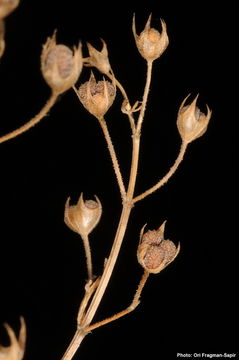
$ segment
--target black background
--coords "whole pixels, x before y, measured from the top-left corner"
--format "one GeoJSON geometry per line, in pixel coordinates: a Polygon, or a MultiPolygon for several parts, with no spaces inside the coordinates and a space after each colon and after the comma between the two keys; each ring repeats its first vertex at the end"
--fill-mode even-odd
{"type": "MultiPolygon", "coordinates": [[[[145,78],[146,63],[138,54],[131,31],[132,16],[135,11],[138,32],[142,30],[149,14],[153,13],[152,26],[158,27],[160,18],[166,20],[170,44],[163,56],[155,62],[152,84],[142,136],[141,158],[136,193],[138,194],[154,184],[172,165],[180,147],[180,139],[176,126],[177,109],[187,93],[200,94],[198,105],[204,111],[206,102],[214,112],[207,133],[189,146],[185,159],[172,179],[159,191],[137,205],[133,211],[126,236],[114,274],[95,319],[100,320],[127,307],[133,296],[142,272],[135,256],[141,227],[147,222],[149,229],[156,228],[167,218],[166,237],[181,245],[182,250],[177,259],[159,275],[151,276],[143,292],[141,304],[133,313],[88,335],[75,358],[86,359],[132,356],[136,358],[175,359],[178,353],[231,353],[239,350],[236,343],[237,303],[236,297],[237,245],[234,215],[237,203],[234,189],[236,136],[236,103],[232,101],[234,77],[231,67],[235,46],[231,37],[234,31],[233,14],[234,10],[228,1],[226,6],[207,2],[180,2],[179,6],[172,1],[158,3],[149,1],[136,5],[117,2],[39,1],[22,0],[18,9],[6,19],[6,49],[0,65],[0,95],[1,110],[0,133],[4,134],[22,125],[40,110],[51,92],[42,78],[40,70],[40,56],[42,44],[58,28],[58,42],[71,46],[82,40],[84,56],[87,56],[85,41],[100,49],[100,36],[107,42],[111,64],[116,75],[124,85],[132,102],[141,99],[145,78]]],[[[86,277],[83,249],[80,238],[66,227],[63,220],[64,204],[69,195],[75,203],[82,191],[86,199],[96,194],[102,201],[103,209],[102,220],[92,234],[91,239],[95,272],[101,274],[104,258],[108,256],[121,207],[119,194],[105,143],[96,119],[87,113],[71,90],[62,95],[46,119],[30,131],[0,146],[1,173],[0,204],[1,221],[0,256],[0,323],[7,322],[18,330],[20,314],[25,317],[28,331],[25,359],[59,359],[63,354],[75,330],[75,320],[86,277]]],[[[124,178],[127,179],[131,148],[129,126],[126,117],[120,112],[121,98],[120,93],[107,115],[109,128],[119,157],[124,178]]],[[[77,84],[88,80],[90,70],[85,68],[77,84]]],[[[7,344],[6,330],[0,327],[0,343],[7,344]]],[[[97,78],[102,76],[95,71],[97,78]]]]}

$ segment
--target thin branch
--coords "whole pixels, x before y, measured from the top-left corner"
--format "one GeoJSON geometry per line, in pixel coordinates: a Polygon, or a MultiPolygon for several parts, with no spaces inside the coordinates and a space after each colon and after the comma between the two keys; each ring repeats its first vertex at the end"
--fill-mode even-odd
{"type": "Polygon", "coordinates": [[[132,137],[133,144],[132,145],[133,149],[132,150],[132,159],[131,163],[130,178],[127,193],[129,197],[129,198],[133,198],[134,191],[136,182],[138,168],[139,158],[140,143],[141,131],[142,123],[144,119],[144,118],[149,91],[151,81],[152,73],[152,62],[148,61],[147,64],[147,71],[146,80],[140,112],[137,125],[136,130],[132,137]]]}
{"type": "Polygon", "coordinates": [[[145,271],[138,286],[138,288],[131,304],[128,308],[122,311],[111,317],[104,320],[88,326],[78,326],[78,328],[71,342],[62,358],[62,360],[68,360],[72,359],[84,338],[89,332],[97,328],[115,320],[119,319],[119,318],[124,316],[131,312],[138,306],[140,297],[145,284],[148,278],[149,274],[147,271],[145,271]]]}
{"type": "Polygon", "coordinates": [[[85,252],[87,268],[88,276],[88,280],[92,280],[93,278],[93,269],[92,262],[91,251],[89,242],[89,238],[88,235],[81,235],[83,242],[85,252]]]}
{"type": "Polygon", "coordinates": [[[180,151],[176,160],[175,161],[175,162],[166,175],[157,183],[149,189],[143,193],[137,196],[133,199],[133,202],[134,204],[139,201],[143,199],[157,190],[166,183],[175,172],[182,161],[188,144],[186,142],[182,142],[181,146],[180,151]]]}
{"type": "Polygon", "coordinates": [[[125,199],[126,193],[125,187],[124,185],[122,176],[117,158],[113,143],[112,142],[108,129],[106,121],[102,118],[103,119],[99,119],[99,122],[103,131],[103,133],[107,143],[109,151],[112,161],[113,166],[117,180],[119,187],[122,199],[123,200],[125,199]]]}
{"type": "Polygon", "coordinates": [[[0,137],[0,143],[6,142],[7,141],[25,132],[34,126],[38,123],[39,123],[42,118],[45,117],[55,103],[57,99],[58,95],[58,93],[52,92],[50,97],[46,104],[45,105],[36,116],[31,119],[30,121],[13,131],[5,135],[0,137]]]}
{"type": "Polygon", "coordinates": [[[90,325],[84,329],[88,332],[107,324],[120,318],[126,315],[134,310],[138,306],[140,302],[139,299],[141,295],[143,288],[148,278],[149,274],[147,271],[145,271],[138,286],[138,288],[132,302],[131,303],[126,309],[108,318],[91,325],[90,325]]]}
{"type": "MultiPolygon", "coordinates": [[[[107,124],[104,118],[103,117],[98,119],[104,134],[108,147],[113,166],[120,191],[122,200],[125,198],[126,194],[125,186],[124,185],[122,176],[117,158],[113,143],[112,142],[108,129],[107,124]]],[[[76,94],[79,99],[79,94],[75,86],[75,85],[72,87],[76,94]]]]}
{"type": "MultiPolygon", "coordinates": [[[[113,82],[114,80],[117,87],[118,87],[121,92],[124,99],[130,104],[127,94],[123,86],[116,77],[109,72],[106,74],[113,82]]],[[[134,118],[132,114],[133,113],[129,111],[127,114],[129,119],[130,124],[132,132],[136,131],[135,130],[135,122],[134,118]]]]}
{"type": "Polygon", "coordinates": [[[143,98],[141,106],[141,108],[137,124],[137,132],[140,133],[142,125],[144,118],[149,92],[151,82],[152,74],[152,69],[153,61],[149,61],[148,59],[147,64],[147,70],[146,81],[143,98]]]}
{"type": "Polygon", "coordinates": [[[99,283],[100,277],[98,277],[93,283],[91,280],[87,282],[87,283],[85,286],[85,294],[80,306],[78,313],[77,320],[77,324],[80,326],[82,319],[83,318],[85,314],[85,310],[87,306],[89,301],[96,289],[99,283]]]}
{"type": "Polygon", "coordinates": [[[139,300],[143,289],[149,276],[149,272],[145,270],[142,276],[141,280],[139,284],[136,292],[132,302],[131,305],[134,304],[139,303],[139,300]]]}

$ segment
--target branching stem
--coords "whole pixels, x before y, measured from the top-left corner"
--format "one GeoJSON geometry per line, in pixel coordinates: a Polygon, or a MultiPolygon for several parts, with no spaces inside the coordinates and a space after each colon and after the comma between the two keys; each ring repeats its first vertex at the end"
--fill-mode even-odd
{"type": "Polygon", "coordinates": [[[88,326],[85,330],[88,332],[89,332],[97,328],[107,324],[120,318],[126,315],[134,310],[138,306],[140,302],[139,300],[144,286],[149,276],[149,274],[145,269],[145,271],[138,286],[138,288],[133,299],[133,300],[129,306],[124,310],[108,318],[94,324],[88,326]]]}
{"type": "Polygon", "coordinates": [[[105,291],[107,287],[113,271],[124,237],[129,219],[132,208],[133,202],[132,203],[133,198],[137,175],[139,157],[140,137],[140,132],[146,107],[151,78],[152,68],[152,62],[147,62],[147,72],[146,83],[144,91],[142,104],[140,110],[139,119],[136,130],[132,137],[133,146],[132,147],[132,155],[130,176],[129,183],[125,199],[124,198],[122,211],[115,237],[110,254],[105,266],[102,276],[86,313],[82,320],[81,327],[76,332],[66,352],[63,356],[62,360],[71,360],[84,338],[88,334],[87,330],[98,308],[105,291]]]}
{"type": "Polygon", "coordinates": [[[90,279],[85,286],[85,294],[80,306],[78,313],[77,320],[77,324],[81,324],[83,316],[85,315],[85,311],[89,301],[96,289],[99,283],[100,278],[98,277],[93,283],[90,279]]]}
{"type": "MultiPolygon", "coordinates": [[[[119,318],[127,314],[135,309],[139,303],[140,295],[148,277],[149,273],[145,272],[138,287],[137,291],[130,306],[126,309],[113,316],[95,324],[90,325],[99,306],[102,298],[110,280],[115,264],[117,260],[127,227],[132,208],[135,203],[150,194],[164,184],[173,174],[182,160],[186,150],[187,144],[183,142],[181,148],[180,152],[174,164],[167,174],[154,186],[142,194],[134,198],[134,194],[136,182],[139,159],[140,141],[142,124],[144,119],[147,101],[149,93],[152,74],[152,67],[153,61],[147,61],[147,74],[142,103],[140,109],[138,120],[136,125],[131,126],[132,132],[132,152],[130,176],[128,185],[127,192],[125,190],[119,166],[113,146],[104,119],[99,119],[108,145],[114,168],[120,189],[123,201],[123,205],[121,215],[111,251],[104,268],[103,274],[95,291],[91,301],[84,315],[81,316],[81,321],[78,325],[78,328],[66,352],[63,356],[62,360],[71,360],[84,338],[88,332],[119,318]]],[[[127,96],[123,88],[117,84],[121,89],[123,95],[127,100],[127,96]]]]}

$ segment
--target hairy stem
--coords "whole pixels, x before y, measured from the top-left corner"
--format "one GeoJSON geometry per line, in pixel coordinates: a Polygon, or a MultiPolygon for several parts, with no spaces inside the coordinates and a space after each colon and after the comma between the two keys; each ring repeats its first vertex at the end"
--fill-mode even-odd
{"type": "Polygon", "coordinates": [[[133,144],[132,145],[133,149],[132,152],[132,156],[131,167],[130,178],[127,193],[128,197],[132,200],[134,192],[137,176],[138,167],[139,159],[140,141],[141,135],[141,129],[145,113],[147,101],[148,97],[152,74],[152,62],[148,60],[147,65],[147,71],[146,82],[140,112],[137,124],[136,130],[132,137],[133,144]]]}
{"type": "MultiPolygon", "coordinates": [[[[127,226],[132,207],[132,201],[136,182],[139,156],[140,137],[140,133],[132,137],[133,144],[130,176],[128,188],[125,201],[123,203],[123,207],[121,216],[110,255],[107,261],[101,280],[90,305],[88,311],[84,320],[84,325],[90,324],[102,298],[114,268],[120,249],[124,236],[127,226]]],[[[141,125],[145,111],[147,99],[149,91],[150,82],[152,69],[152,63],[148,64],[148,68],[145,88],[144,91],[143,100],[140,114],[141,118],[141,125]]]]}
{"type": "Polygon", "coordinates": [[[106,288],[108,284],[116,262],[121,246],[127,226],[131,210],[131,205],[126,202],[123,206],[123,208],[115,238],[108,260],[107,260],[101,280],[97,289],[90,304],[83,321],[83,326],[86,326],[90,324],[97,310],[103,296],[106,288]]]}
{"type": "Polygon", "coordinates": [[[90,279],[85,286],[85,294],[80,306],[78,313],[77,319],[77,323],[78,325],[81,324],[82,319],[85,314],[85,311],[89,301],[97,287],[99,283],[100,278],[98,277],[93,283],[90,279]]]}
{"type": "Polygon", "coordinates": [[[88,332],[84,330],[91,322],[97,310],[109,281],[120,250],[121,245],[123,240],[130,214],[131,210],[131,206],[126,202],[123,206],[122,212],[115,238],[110,254],[105,266],[104,271],[97,289],[95,293],[87,311],[81,322],[80,326],[77,330],[68,348],[62,358],[62,360],[71,360],[75,353],[79,347],[82,341],[88,332]]]}
{"type": "Polygon", "coordinates": [[[123,201],[123,206],[121,215],[116,233],[110,254],[105,266],[101,279],[86,313],[82,320],[81,325],[76,332],[66,352],[63,356],[62,360],[71,360],[84,338],[87,334],[87,330],[99,306],[112,274],[124,237],[132,208],[134,191],[136,182],[139,157],[140,139],[142,122],[144,117],[151,79],[152,67],[152,62],[147,62],[147,72],[146,81],[140,113],[136,131],[135,132],[132,137],[133,146],[132,147],[132,152],[131,167],[129,183],[125,199],[123,201]]]}
{"type": "Polygon", "coordinates": [[[122,199],[122,200],[125,199],[126,193],[125,187],[123,181],[119,165],[115,151],[107,126],[106,121],[102,118],[103,119],[99,119],[99,122],[103,131],[107,144],[110,154],[112,161],[113,166],[116,176],[120,191],[122,199]]]}
{"type": "Polygon", "coordinates": [[[58,93],[52,92],[50,97],[46,104],[45,105],[36,116],[31,119],[30,121],[13,131],[5,135],[0,137],[0,143],[6,142],[7,141],[25,132],[35,125],[45,116],[46,116],[49,111],[55,103],[57,99],[58,95],[58,93]]]}
{"type": "Polygon", "coordinates": [[[87,334],[83,329],[84,328],[78,328],[75,333],[65,353],[62,358],[62,360],[68,360],[72,359],[79,347],[84,338],[87,334]]]}
{"type": "Polygon", "coordinates": [[[82,238],[85,252],[87,268],[88,276],[88,280],[92,280],[93,278],[93,269],[92,262],[91,251],[89,242],[89,238],[88,235],[81,236],[82,238]]]}
{"type": "Polygon", "coordinates": [[[186,142],[182,142],[179,154],[173,165],[168,172],[159,182],[143,193],[137,196],[133,199],[133,202],[134,204],[139,201],[143,199],[157,190],[166,183],[175,172],[182,161],[188,144],[186,142]]]}
{"type": "MultiPolygon", "coordinates": [[[[116,77],[109,72],[106,74],[113,82],[114,80],[117,87],[118,87],[121,92],[122,95],[125,100],[130,104],[127,94],[123,86],[117,79],[116,77]]],[[[129,120],[132,132],[136,129],[135,128],[134,118],[131,112],[129,112],[128,115],[129,120]]]]}
{"type": "Polygon", "coordinates": [[[141,280],[138,286],[138,288],[133,299],[133,300],[129,306],[124,310],[108,318],[91,325],[89,325],[86,329],[86,331],[91,331],[97,328],[107,324],[120,318],[126,315],[134,310],[138,306],[140,301],[139,301],[142,291],[147,280],[149,275],[149,272],[147,272],[146,269],[142,276],[141,280]]]}
{"type": "Polygon", "coordinates": [[[137,130],[138,134],[140,133],[142,125],[144,118],[146,107],[148,97],[149,93],[150,86],[152,75],[152,69],[153,61],[149,61],[148,59],[147,64],[147,69],[146,84],[145,86],[143,98],[140,112],[137,124],[137,130]]]}

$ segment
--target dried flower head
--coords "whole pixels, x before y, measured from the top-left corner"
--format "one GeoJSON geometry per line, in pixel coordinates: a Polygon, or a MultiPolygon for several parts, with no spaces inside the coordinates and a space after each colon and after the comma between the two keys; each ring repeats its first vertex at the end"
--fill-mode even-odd
{"type": "Polygon", "coordinates": [[[146,270],[150,273],[158,273],[164,269],[168,265],[173,261],[178,254],[181,246],[176,247],[174,243],[170,240],[165,240],[164,235],[165,221],[159,228],[158,230],[148,230],[147,232],[143,233],[144,228],[142,229],[140,237],[140,243],[137,252],[137,257],[139,262],[143,267],[146,270]]]}
{"type": "Polygon", "coordinates": [[[207,105],[207,114],[204,114],[196,105],[197,100],[198,96],[197,95],[190,105],[185,105],[186,100],[188,99],[189,94],[183,101],[179,109],[177,120],[177,126],[182,139],[184,142],[189,143],[194,140],[201,136],[206,132],[209,121],[211,117],[211,111],[207,105]]]}
{"type": "Polygon", "coordinates": [[[54,32],[52,38],[48,38],[47,42],[44,44],[41,56],[41,67],[42,73],[46,81],[53,91],[57,93],[62,93],[72,87],[77,81],[82,69],[83,64],[81,48],[81,44],[73,51],[68,47],[64,45],[60,44],[56,44],[56,32],[54,32]]]}
{"type": "Polygon", "coordinates": [[[161,23],[162,31],[161,33],[155,29],[150,27],[151,15],[150,15],[143,31],[137,36],[136,30],[135,19],[135,15],[133,18],[133,23],[132,27],[133,33],[137,47],[141,55],[148,61],[152,61],[160,57],[167,47],[169,42],[168,35],[167,36],[166,26],[165,22],[161,19],[161,23]]]}
{"type": "Polygon", "coordinates": [[[87,43],[89,53],[89,57],[87,59],[88,63],[87,65],[94,67],[95,67],[101,72],[105,74],[107,74],[110,72],[111,68],[108,57],[108,52],[106,44],[104,40],[102,39],[101,39],[103,46],[101,51],[96,50],[91,44],[87,43]]]}
{"type": "Polygon", "coordinates": [[[64,220],[67,226],[73,231],[78,233],[83,237],[88,235],[95,228],[99,221],[102,213],[102,207],[99,199],[95,196],[96,200],[89,200],[83,201],[83,195],[82,193],[76,205],[69,205],[70,198],[68,198],[66,202],[65,209],[64,220]]]}
{"type": "Polygon", "coordinates": [[[4,18],[12,12],[19,4],[19,1],[21,0],[0,0],[0,19],[2,19],[4,18]]]}
{"type": "Polygon", "coordinates": [[[109,81],[105,80],[96,82],[95,78],[92,73],[89,80],[80,86],[77,93],[81,102],[86,109],[93,115],[98,119],[102,119],[102,118],[108,110],[112,104],[115,98],[116,92],[116,88],[114,84],[109,81]]]}
{"type": "Polygon", "coordinates": [[[10,345],[6,347],[4,346],[0,346],[0,360],[21,360],[23,357],[25,349],[26,335],[26,327],[24,319],[21,317],[20,319],[21,325],[19,334],[18,339],[16,336],[14,332],[11,327],[7,324],[4,324],[5,327],[7,332],[10,339],[10,345]]]}

